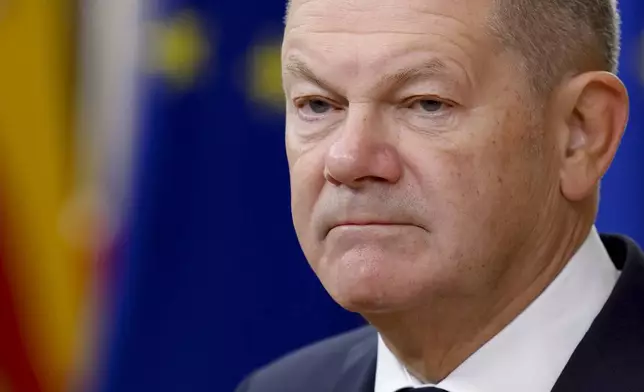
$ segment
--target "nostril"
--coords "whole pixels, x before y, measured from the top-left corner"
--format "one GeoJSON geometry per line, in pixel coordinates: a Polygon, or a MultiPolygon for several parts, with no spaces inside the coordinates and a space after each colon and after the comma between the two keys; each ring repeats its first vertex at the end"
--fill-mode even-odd
{"type": "Polygon", "coordinates": [[[326,169],[324,171],[324,176],[325,180],[335,186],[337,186],[341,185],[341,181],[337,180],[329,171],[330,170],[326,169]]]}

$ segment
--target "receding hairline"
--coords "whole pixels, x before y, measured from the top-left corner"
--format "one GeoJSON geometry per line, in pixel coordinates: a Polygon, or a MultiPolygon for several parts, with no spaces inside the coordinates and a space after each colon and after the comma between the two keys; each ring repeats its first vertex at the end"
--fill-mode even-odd
{"type": "MultiPolygon", "coordinates": [[[[573,72],[598,71],[617,72],[620,45],[620,20],[617,8],[617,0],[490,0],[491,9],[487,17],[487,24],[492,34],[498,41],[503,50],[511,50],[517,53],[521,68],[529,80],[533,91],[540,94],[547,93],[566,73],[573,72]]],[[[294,1],[287,0],[284,22],[287,23],[294,1]]]]}
{"type": "Polygon", "coordinates": [[[616,73],[618,67],[620,32],[620,20],[616,0],[551,0],[547,1],[521,0],[492,0],[491,27],[496,36],[501,40],[503,46],[519,52],[524,62],[523,66],[537,89],[546,92],[566,73],[578,73],[590,71],[604,71],[616,73]]]}

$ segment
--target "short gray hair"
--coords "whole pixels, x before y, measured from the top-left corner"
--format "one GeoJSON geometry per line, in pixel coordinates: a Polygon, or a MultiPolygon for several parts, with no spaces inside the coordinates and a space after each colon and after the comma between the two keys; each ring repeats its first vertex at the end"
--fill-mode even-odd
{"type": "MultiPolygon", "coordinates": [[[[617,73],[620,48],[620,18],[617,9],[617,0],[492,0],[493,8],[489,22],[493,34],[500,39],[502,46],[514,50],[520,54],[523,61],[523,71],[527,76],[533,91],[540,94],[547,94],[564,75],[570,72],[583,72],[597,70],[617,73]]],[[[288,0],[285,21],[288,17],[292,1],[288,0]]]]}
{"type": "Polygon", "coordinates": [[[493,0],[494,6],[491,18],[491,28],[504,46],[517,51],[523,59],[523,67],[535,92],[547,94],[565,74],[592,71],[600,71],[617,72],[620,47],[620,19],[615,0],[493,0]]]}

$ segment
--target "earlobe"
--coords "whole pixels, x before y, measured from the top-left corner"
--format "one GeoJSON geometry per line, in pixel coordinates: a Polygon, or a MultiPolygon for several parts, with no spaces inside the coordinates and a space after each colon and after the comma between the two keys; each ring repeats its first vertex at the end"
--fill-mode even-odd
{"type": "Polygon", "coordinates": [[[601,178],[607,170],[614,157],[622,137],[628,117],[628,99],[626,89],[617,76],[607,72],[590,72],[581,75],[570,81],[565,92],[570,103],[568,111],[566,125],[568,131],[563,139],[565,154],[561,170],[561,192],[570,201],[580,201],[593,194],[601,178]]]}

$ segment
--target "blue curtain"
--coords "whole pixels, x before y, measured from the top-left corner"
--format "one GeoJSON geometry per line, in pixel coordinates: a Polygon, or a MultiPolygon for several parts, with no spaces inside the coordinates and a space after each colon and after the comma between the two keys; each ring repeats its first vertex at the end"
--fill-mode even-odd
{"type": "MultiPolygon", "coordinates": [[[[322,289],[301,253],[290,220],[288,175],[283,143],[283,116],[274,99],[279,74],[275,75],[284,7],[284,1],[258,1],[162,0],[154,18],[163,22],[157,43],[162,47],[158,72],[146,78],[146,106],[136,180],[134,202],[122,255],[124,268],[118,283],[120,295],[100,390],[106,392],[231,391],[247,372],[294,348],[363,323],[362,318],[339,309],[322,289]]],[[[625,33],[622,75],[630,90],[633,108],[631,123],[618,156],[603,185],[599,229],[627,233],[644,245],[644,106],[642,34],[644,30],[644,4],[639,0],[622,0],[625,33]]]]}

